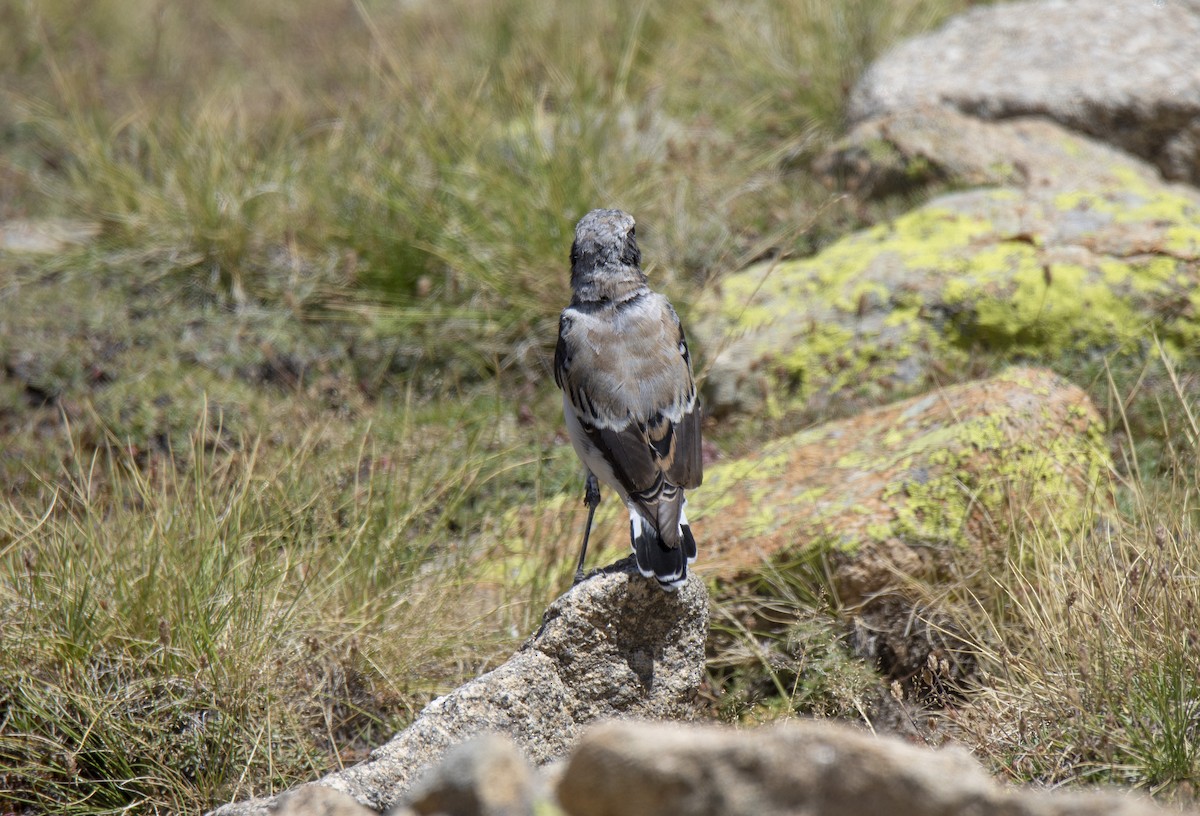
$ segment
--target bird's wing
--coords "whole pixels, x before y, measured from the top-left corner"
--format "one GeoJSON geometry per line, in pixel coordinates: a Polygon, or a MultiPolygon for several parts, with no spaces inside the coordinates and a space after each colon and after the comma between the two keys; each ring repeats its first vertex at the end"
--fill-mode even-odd
{"type": "MultiPolygon", "coordinates": [[[[687,344],[677,316],[664,297],[652,293],[614,314],[570,308],[563,313],[555,356],[555,377],[590,442],[610,465],[621,488],[648,511],[662,500],[674,505],[678,488],[698,487],[702,480],[700,441],[701,412],[692,375],[687,344]]],[[[647,516],[657,518],[657,508],[647,516]]]]}

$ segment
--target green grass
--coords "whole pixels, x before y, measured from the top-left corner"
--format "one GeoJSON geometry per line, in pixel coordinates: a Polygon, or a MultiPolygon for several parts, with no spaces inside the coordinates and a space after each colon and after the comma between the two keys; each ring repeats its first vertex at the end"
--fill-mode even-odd
{"type": "Polygon", "coordinates": [[[1137,786],[1183,802],[1193,802],[1200,771],[1200,665],[1196,608],[1200,598],[1195,548],[1195,477],[1166,487],[1129,483],[1122,485],[1129,507],[1110,528],[1097,519],[1097,528],[1075,540],[1036,539],[1020,542],[1024,552],[995,577],[1002,587],[1001,603],[989,612],[974,639],[987,667],[975,705],[951,717],[977,750],[1011,778],[1052,784],[1098,782],[1137,786]]]}
{"type": "MultiPolygon", "coordinates": [[[[1138,367],[1125,358],[1103,383],[1093,383],[1093,400],[1108,409],[1115,466],[1087,524],[1077,530],[1024,526],[1003,553],[969,554],[934,587],[912,582],[895,595],[848,607],[840,605],[820,563],[790,564],[723,598],[717,612],[709,670],[714,716],[752,723],[802,716],[838,716],[940,745],[949,739],[966,745],[996,773],[1015,782],[1045,785],[1119,785],[1143,789],[1166,801],[1194,807],[1200,773],[1200,565],[1195,544],[1200,516],[1195,380],[1161,356],[1138,367]]],[[[1019,499],[1010,512],[1025,512],[1019,499]]]]}
{"type": "Polygon", "coordinates": [[[736,588],[726,588],[712,618],[708,663],[709,713],[719,720],[748,724],[781,720],[802,716],[871,721],[882,683],[874,667],[854,653],[849,630],[839,619],[839,605],[819,563],[806,562],[773,566],[757,579],[748,580],[736,588]]]}
{"type": "MultiPolygon", "coordinates": [[[[635,212],[651,279],[685,312],[695,291],[755,258],[801,254],[910,202],[859,203],[811,180],[808,163],[842,129],[846,94],[857,75],[887,45],[970,5],[964,0],[614,2],[558,6],[519,0],[490,3],[281,2],[166,4],[144,0],[51,0],[0,5],[0,218],[75,218],[100,225],[97,241],[52,257],[0,256],[0,811],[20,812],[195,812],[229,800],[278,790],[363,758],[437,694],[497,663],[533,629],[546,603],[569,584],[577,530],[526,528],[512,514],[547,497],[579,494],[578,465],[562,438],[557,392],[546,382],[556,316],[567,298],[566,259],[574,220],[596,205],[635,212]],[[497,576],[494,564],[523,561],[535,567],[497,576]]],[[[1120,461],[1119,523],[1106,539],[1017,542],[1014,551],[1038,556],[997,565],[988,604],[971,609],[969,586],[956,588],[987,682],[957,726],[979,753],[1018,780],[1116,780],[1177,792],[1196,777],[1195,649],[1191,643],[1195,430],[1189,422],[1197,375],[1132,360],[1097,361],[1061,361],[1106,409],[1120,461]],[[1075,638],[1085,614],[1105,621],[1075,638]]],[[[820,571],[809,565],[731,594],[715,611],[710,673],[714,716],[750,722],[810,714],[872,720],[891,683],[858,648],[820,571]]],[[[733,420],[708,434],[724,450],[750,448],[778,427],[733,420]]]]}
{"type": "Polygon", "coordinates": [[[154,3],[20,4],[6,10],[7,141],[17,147],[10,168],[29,190],[28,206],[99,220],[109,244],[169,256],[176,270],[235,301],[270,295],[272,280],[296,265],[317,284],[361,280],[401,305],[421,299],[492,321],[507,345],[533,321],[551,316],[565,292],[561,267],[573,220],[600,201],[626,207],[649,226],[649,248],[659,272],[702,279],[749,255],[806,248],[796,224],[854,218],[798,171],[798,160],[818,149],[840,126],[845,94],[858,72],[888,42],[957,8],[953,3],[859,1],[831,11],[825,4],[760,2],[733,8],[700,0],[679,4],[628,2],[582,5],[565,14],[517,0],[477,6],[454,4],[408,9],[378,4],[285,4],[265,0],[241,10],[158,8],[154,3]]]}
{"type": "Polygon", "coordinates": [[[387,431],[319,424],[274,452],[264,439],[241,439],[229,450],[214,445],[205,423],[196,428],[188,455],[155,460],[149,468],[121,454],[76,453],[56,479],[39,482],[35,497],[10,499],[0,508],[1,707],[0,760],[6,784],[0,802],[41,811],[114,811],[131,804],[191,812],[234,797],[271,791],[353,759],[392,734],[434,692],[473,675],[532,625],[533,607],[520,589],[483,587],[469,579],[470,548],[456,545],[463,515],[487,514],[491,482],[523,467],[494,431],[494,413],[486,402],[449,418],[435,436],[431,422],[408,424],[419,408],[411,405],[387,431]]]}

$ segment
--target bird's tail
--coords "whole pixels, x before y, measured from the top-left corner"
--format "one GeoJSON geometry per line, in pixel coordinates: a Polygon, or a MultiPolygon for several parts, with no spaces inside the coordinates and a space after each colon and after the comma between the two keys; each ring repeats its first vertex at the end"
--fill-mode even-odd
{"type": "Polygon", "coordinates": [[[687,565],[695,561],[697,554],[697,545],[681,506],[673,543],[664,540],[657,526],[644,518],[636,509],[631,508],[631,544],[639,572],[644,576],[655,578],[662,589],[673,592],[687,581],[687,565]]]}

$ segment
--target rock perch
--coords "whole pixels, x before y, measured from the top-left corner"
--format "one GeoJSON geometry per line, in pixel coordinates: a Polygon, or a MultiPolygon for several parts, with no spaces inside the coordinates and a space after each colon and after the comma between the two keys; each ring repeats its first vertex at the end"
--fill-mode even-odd
{"type": "MultiPolygon", "coordinates": [[[[690,719],[704,669],[708,618],[708,596],[703,583],[693,575],[677,592],[666,593],[638,574],[631,557],[595,573],[553,602],[545,613],[542,626],[511,659],[494,670],[429,703],[410,726],[374,752],[367,762],[330,774],[313,784],[344,792],[378,812],[399,801],[424,768],[438,761],[449,748],[483,732],[507,734],[534,764],[543,764],[567,755],[589,723],[606,718],[690,719]]],[[[246,816],[271,813],[272,799],[256,799],[224,806],[214,811],[215,816],[246,816]]]]}

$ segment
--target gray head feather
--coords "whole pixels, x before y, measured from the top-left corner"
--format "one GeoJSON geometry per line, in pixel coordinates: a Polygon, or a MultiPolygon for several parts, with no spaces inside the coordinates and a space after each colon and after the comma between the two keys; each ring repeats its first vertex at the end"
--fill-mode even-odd
{"type": "Polygon", "coordinates": [[[640,293],[645,289],[646,279],[640,268],[641,256],[635,237],[635,222],[632,216],[620,210],[612,209],[596,209],[585,215],[577,224],[571,252],[571,284],[576,301],[592,302],[605,301],[621,301],[640,293]]]}

